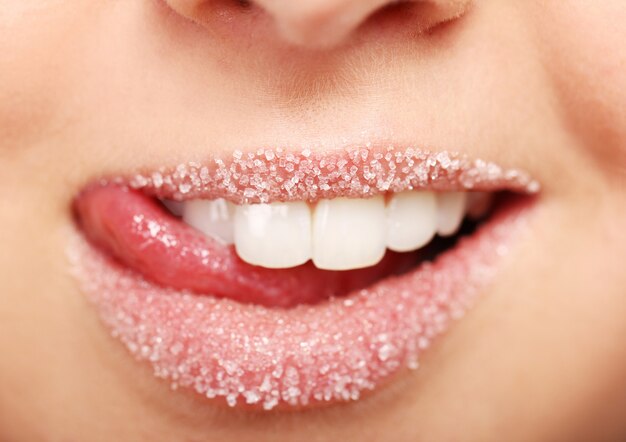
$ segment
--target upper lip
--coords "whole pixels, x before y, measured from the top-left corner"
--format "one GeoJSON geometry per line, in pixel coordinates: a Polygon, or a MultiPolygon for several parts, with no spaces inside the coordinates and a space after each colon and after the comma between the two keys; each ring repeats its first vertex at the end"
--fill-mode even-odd
{"type": "Polygon", "coordinates": [[[537,193],[540,185],[525,171],[515,168],[506,168],[490,161],[472,158],[464,153],[431,150],[385,144],[368,144],[327,151],[304,149],[263,148],[245,151],[237,150],[226,156],[209,156],[202,161],[194,161],[109,177],[106,181],[126,184],[156,197],[177,200],[197,198],[210,199],[223,198],[238,204],[262,203],[303,200],[312,202],[324,198],[330,199],[340,196],[355,198],[369,197],[382,193],[423,189],[445,191],[473,190],[480,191],[508,190],[524,193],[537,193]]]}

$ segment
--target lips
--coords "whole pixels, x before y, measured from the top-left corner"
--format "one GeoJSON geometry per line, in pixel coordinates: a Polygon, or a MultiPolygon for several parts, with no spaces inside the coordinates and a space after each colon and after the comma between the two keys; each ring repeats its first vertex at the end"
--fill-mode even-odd
{"type": "Polygon", "coordinates": [[[283,269],[264,268],[243,261],[231,245],[205,235],[169,213],[157,198],[182,201],[220,198],[253,207],[257,204],[302,200],[311,205],[336,198],[368,198],[406,191],[513,191],[524,195],[538,191],[538,185],[526,173],[448,153],[430,153],[413,149],[367,148],[323,153],[264,150],[251,153],[236,152],[229,158],[214,158],[203,164],[194,163],[130,176],[101,179],[85,188],[73,203],[80,231],[69,253],[81,285],[100,312],[103,320],[138,359],[150,361],[157,376],[171,380],[173,386],[188,387],[209,398],[223,397],[229,405],[244,404],[270,409],[279,406],[303,406],[358,399],[365,391],[371,391],[404,368],[417,368],[420,355],[437,335],[445,331],[453,319],[462,316],[480,290],[488,284],[529,211],[529,198],[509,197],[474,232],[436,254],[439,242],[412,253],[387,252],[376,265],[344,272],[321,270],[311,262],[283,269]]]}

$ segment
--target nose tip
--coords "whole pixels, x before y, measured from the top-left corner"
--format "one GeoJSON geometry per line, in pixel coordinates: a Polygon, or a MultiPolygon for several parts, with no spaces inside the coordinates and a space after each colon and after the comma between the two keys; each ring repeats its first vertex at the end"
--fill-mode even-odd
{"type": "MultiPolygon", "coordinates": [[[[293,45],[306,47],[321,48],[335,46],[345,40],[371,16],[386,6],[398,3],[412,3],[420,6],[419,23],[415,23],[417,30],[426,28],[433,24],[455,18],[461,15],[471,0],[244,0],[239,0],[240,3],[250,4],[262,10],[271,17],[282,39],[293,45]]],[[[166,0],[172,9],[182,16],[202,25],[203,21],[202,11],[206,11],[212,3],[224,2],[228,0],[166,0]]]]}
{"type": "Polygon", "coordinates": [[[307,0],[303,1],[285,0],[258,0],[258,4],[262,6],[274,19],[280,33],[290,44],[312,47],[330,47],[340,43],[374,12],[389,3],[389,0],[307,0]]]}

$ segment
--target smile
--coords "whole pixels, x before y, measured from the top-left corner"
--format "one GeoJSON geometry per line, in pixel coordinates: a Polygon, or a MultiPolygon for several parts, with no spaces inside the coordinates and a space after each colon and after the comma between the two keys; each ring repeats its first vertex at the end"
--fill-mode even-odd
{"type": "Polygon", "coordinates": [[[150,362],[156,376],[170,380],[173,387],[187,387],[208,398],[223,398],[230,407],[238,404],[270,410],[276,407],[311,406],[358,399],[404,369],[417,369],[422,352],[473,304],[475,297],[488,285],[526,220],[540,185],[524,172],[458,154],[405,148],[367,146],[328,152],[265,149],[211,158],[206,161],[100,179],[86,186],[73,202],[79,233],[70,250],[75,273],[105,322],[138,359],[150,362]]]}

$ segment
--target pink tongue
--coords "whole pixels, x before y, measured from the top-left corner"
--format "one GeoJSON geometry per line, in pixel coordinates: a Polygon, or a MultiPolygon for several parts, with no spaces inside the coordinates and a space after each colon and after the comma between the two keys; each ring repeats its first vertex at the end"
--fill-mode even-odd
{"type": "Polygon", "coordinates": [[[238,257],[233,246],[226,246],[200,233],[173,216],[157,202],[144,194],[124,187],[110,185],[92,187],[81,193],[74,203],[74,209],[80,225],[89,239],[112,254],[124,264],[140,272],[147,278],[165,286],[272,307],[289,307],[304,303],[312,304],[333,296],[339,296],[368,286],[385,277],[408,269],[417,262],[415,254],[400,254],[388,252],[379,264],[369,268],[342,272],[319,270],[310,262],[292,269],[268,269],[247,264],[238,257]]]}

